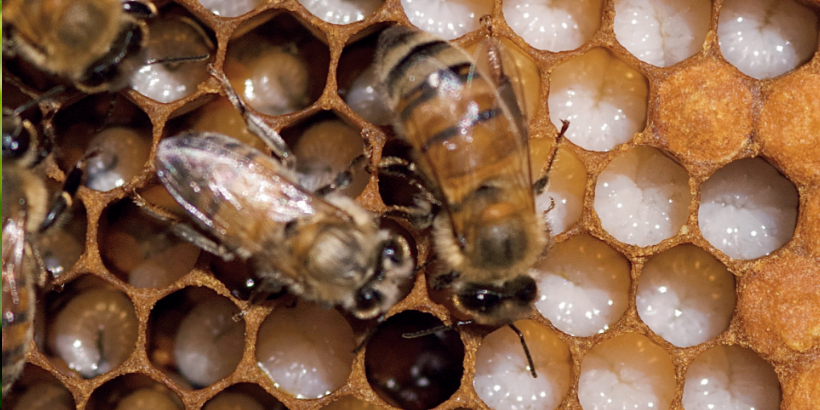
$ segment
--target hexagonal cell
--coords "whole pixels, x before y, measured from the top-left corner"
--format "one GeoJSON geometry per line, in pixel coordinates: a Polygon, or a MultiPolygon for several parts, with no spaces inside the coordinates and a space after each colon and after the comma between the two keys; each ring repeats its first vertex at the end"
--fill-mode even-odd
{"type": "Polygon", "coordinates": [[[169,223],[161,221],[147,214],[131,201],[126,199],[109,206],[103,213],[100,220],[99,240],[105,246],[101,246],[101,254],[104,265],[122,280],[137,288],[159,288],[169,285],[192,270],[200,253],[200,249],[172,233],[169,223]]]}
{"type": "Polygon", "coordinates": [[[628,141],[645,127],[648,99],[648,81],[642,74],[604,48],[595,48],[580,56],[572,58],[556,67],[552,72],[550,78],[550,91],[548,102],[551,120],[557,129],[562,128],[561,120],[570,120],[570,125],[565,137],[584,149],[595,151],[608,151],[618,145],[628,141]]]}
{"type": "Polygon", "coordinates": [[[216,382],[232,374],[242,357],[245,343],[245,321],[239,317],[240,309],[228,299],[207,288],[192,287],[178,291],[157,302],[149,318],[147,352],[149,358],[154,365],[185,388],[203,388],[216,382]]]}
{"type": "Polygon", "coordinates": [[[693,346],[707,341],[718,335],[727,329],[735,309],[736,298],[734,277],[725,266],[710,254],[695,246],[686,244],[671,249],[653,257],[644,265],[638,284],[637,295],[637,308],[640,318],[656,333],[674,345],[681,347],[693,346]]]}
{"type": "Polygon", "coordinates": [[[347,24],[363,20],[378,10],[384,2],[384,0],[361,0],[352,2],[348,0],[298,0],[298,2],[314,15],[326,22],[334,24],[347,24]]]}
{"type": "Polygon", "coordinates": [[[578,396],[582,408],[586,410],[599,409],[603,410],[629,408],[654,409],[668,409],[674,396],[675,384],[675,374],[671,358],[665,350],[642,335],[633,333],[628,333],[595,345],[582,360],[578,391],[578,396]]]}
{"type": "Polygon", "coordinates": [[[12,389],[3,396],[3,407],[10,410],[71,410],[76,408],[75,401],[70,391],[53,375],[41,368],[27,363],[23,370],[23,375],[14,385],[12,389]]]}
{"type": "Polygon", "coordinates": [[[379,397],[394,406],[407,410],[420,410],[433,408],[447,400],[458,389],[463,372],[464,346],[457,331],[447,330],[416,338],[403,338],[403,334],[428,330],[444,325],[441,321],[430,314],[409,310],[393,316],[381,324],[366,346],[365,359],[365,373],[369,384],[379,397]],[[402,352],[401,356],[395,353],[402,352]]]}
{"type": "Polygon", "coordinates": [[[479,0],[468,2],[456,0],[401,0],[402,7],[410,22],[421,30],[434,34],[446,40],[453,40],[481,27],[479,20],[482,16],[492,13],[493,2],[489,0],[479,0]]]}
{"type": "Polygon", "coordinates": [[[508,327],[504,326],[485,337],[476,353],[476,373],[473,384],[478,395],[490,408],[499,409],[533,410],[537,409],[552,410],[558,407],[570,387],[572,360],[568,347],[553,331],[532,321],[527,320],[515,322],[515,326],[520,329],[530,350],[538,377],[533,379],[519,337],[508,327]]]}
{"type": "Polygon", "coordinates": [[[130,81],[133,89],[143,95],[161,103],[169,103],[183,98],[195,92],[200,84],[209,78],[207,67],[209,63],[215,60],[215,36],[207,31],[187,10],[174,5],[162,9],[160,17],[149,20],[149,35],[144,51],[146,63],[130,77],[130,81]]]}
{"type": "Polygon", "coordinates": [[[588,336],[604,332],[620,318],[627,308],[630,283],[630,266],[625,257],[606,244],[584,233],[557,244],[549,252],[535,267],[540,296],[535,305],[539,312],[561,331],[578,336],[588,336]]]}
{"type": "Polygon", "coordinates": [[[198,0],[201,5],[215,15],[228,18],[241,16],[255,9],[255,8],[266,4],[266,0],[198,0]]]}
{"type": "Polygon", "coordinates": [[[365,171],[364,165],[368,162],[364,149],[364,141],[358,128],[331,112],[326,111],[313,116],[306,120],[283,129],[281,134],[292,150],[297,159],[296,170],[299,175],[299,184],[311,191],[315,191],[334,182],[339,174],[346,171],[351,172],[350,184],[339,192],[355,199],[363,191],[369,181],[370,174],[365,171]]]}
{"type": "Polygon", "coordinates": [[[342,52],[337,70],[337,85],[339,94],[351,108],[355,112],[367,121],[379,126],[391,124],[393,115],[383,100],[378,90],[378,83],[373,62],[377,42],[381,29],[379,31],[370,35],[351,44],[346,45],[342,52]]]}
{"type": "Polygon", "coordinates": [[[699,227],[704,238],[712,245],[730,257],[740,259],[754,259],[768,254],[779,248],[792,238],[796,225],[798,202],[798,193],[795,186],[766,161],[760,158],[749,158],[732,162],[716,172],[703,184],[698,215],[699,227]]]}
{"type": "Polygon", "coordinates": [[[115,378],[107,382],[93,391],[86,406],[87,410],[142,410],[146,409],[159,410],[183,410],[184,406],[179,397],[166,386],[146,376],[139,374],[129,374],[115,378]]]}
{"type": "Polygon", "coordinates": [[[55,278],[69,271],[80,258],[85,249],[87,222],[87,213],[83,205],[76,201],[71,210],[67,212],[68,218],[66,222],[61,222],[56,227],[49,229],[36,237],[37,248],[48,272],[55,278]]]}
{"type": "Polygon", "coordinates": [[[669,0],[616,0],[615,7],[614,32],[619,43],[640,60],[661,67],[668,67],[697,54],[703,47],[709,26],[711,11],[711,2],[707,0],[689,0],[684,2],[669,0]]]}
{"type": "Polygon", "coordinates": [[[46,328],[46,344],[45,353],[57,367],[69,374],[85,378],[92,378],[115,369],[131,356],[135,349],[138,333],[138,323],[133,302],[122,292],[112,288],[100,280],[90,275],[86,275],[66,285],[65,292],[51,292],[45,296],[46,328]]]}
{"type": "Polygon", "coordinates": [[[337,310],[323,309],[313,303],[300,301],[292,308],[284,307],[275,309],[262,324],[259,330],[256,351],[256,359],[259,366],[268,376],[275,387],[297,398],[319,398],[327,395],[345,384],[352,370],[356,338],[350,325],[337,310]]]}
{"type": "Polygon", "coordinates": [[[694,360],[687,371],[683,389],[682,405],[687,409],[706,408],[718,408],[752,410],[775,410],[781,408],[781,390],[777,375],[771,365],[760,358],[754,351],[738,346],[716,346],[704,352],[694,360]]]}
{"type": "Polygon", "coordinates": [[[67,172],[85,156],[92,155],[86,159],[86,176],[85,183],[89,188],[101,191],[107,191],[128,184],[133,178],[141,173],[149,156],[152,139],[152,126],[149,118],[144,112],[125,98],[108,94],[100,94],[90,96],[58,112],[54,120],[56,142],[60,149],[57,161],[63,171],[67,172]]]}
{"type": "MultiPolygon", "coordinates": [[[[583,203],[587,179],[587,173],[583,163],[568,148],[560,147],[557,151],[548,175],[548,187],[543,193],[535,198],[537,214],[546,212],[546,219],[550,230],[550,234],[554,236],[564,232],[574,225],[576,221],[580,218],[583,211],[583,203]]],[[[533,153],[537,148],[531,143],[530,148],[533,164],[537,161],[537,154],[533,153]]],[[[543,161],[545,167],[549,165],[549,161],[543,161]]],[[[544,167],[534,164],[537,170],[544,167]]]]}
{"type": "Polygon", "coordinates": [[[223,390],[203,405],[203,410],[288,410],[283,404],[268,393],[261,387],[257,385],[248,383],[240,383],[229,387],[223,390]]]}
{"type": "Polygon", "coordinates": [[[547,2],[535,2],[528,0],[513,0],[503,2],[502,8],[505,19],[514,32],[520,36],[530,45],[536,48],[555,52],[571,50],[579,47],[592,37],[601,25],[602,0],[585,0],[581,1],[563,0],[547,2]]]}
{"type": "Polygon", "coordinates": [[[801,3],[793,0],[757,0],[752,2],[740,0],[728,0],[721,5],[717,31],[721,52],[726,60],[745,74],[758,79],[767,79],[779,76],[806,62],[814,53],[817,47],[818,18],[816,11],[801,3]]]}
{"type": "Polygon", "coordinates": [[[304,23],[289,14],[280,14],[268,22],[233,40],[228,46],[224,70],[238,94],[251,106],[260,112],[269,115],[283,115],[304,109],[320,97],[324,88],[330,64],[330,55],[328,47],[323,41],[315,37],[312,31],[306,28],[304,23]]]}
{"type": "Polygon", "coordinates": [[[657,149],[644,146],[639,146],[618,156],[609,163],[599,176],[595,188],[594,207],[604,229],[616,239],[627,244],[642,246],[654,245],[677,234],[688,218],[688,209],[692,198],[689,189],[687,171],[674,160],[657,149]]]}

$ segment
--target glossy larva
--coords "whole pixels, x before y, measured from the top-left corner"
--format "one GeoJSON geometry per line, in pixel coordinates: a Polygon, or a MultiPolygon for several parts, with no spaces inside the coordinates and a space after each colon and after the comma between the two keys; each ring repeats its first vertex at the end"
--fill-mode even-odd
{"type": "Polygon", "coordinates": [[[93,289],[84,292],[70,300],[57,315],[49,331],[49,341],[51,349],[72,369],[78,372],[82,377],[91,378],[112,370],[124,362],[134,352],[138,330],[138,322],[132,302],[127,296],[118,291],[110,289],[93,289]]]}
{"type": "Polygon", "coordinates": [[[195,386],[207,386],[231,374],[241,359],[244,348],[245,330],[244,321],[237,321],[233,318],[239,313],[239,309],[228,300],[221,297],[215,297],[201,302],[190,311],[183,320],[178,329],[174,344],[174,359],[181,374],[195,386]]]}

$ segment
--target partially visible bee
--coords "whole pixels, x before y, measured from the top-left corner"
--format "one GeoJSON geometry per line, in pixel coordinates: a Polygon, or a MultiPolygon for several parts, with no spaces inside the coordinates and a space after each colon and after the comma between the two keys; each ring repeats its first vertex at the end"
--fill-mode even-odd
{"type": "Polygon", "coordinates": [[[4,395],[22,371],[32,336],[32,325],[35,303],[34,281],[44,285],[47,275],[44,263],[37,250],[36,243],[37,236],[55,225],[66,210],[71,207],[73,195],[80,186],[82,174],[78,166],[68,174],[64,189],[52,204],[42,176],[30,171],[41,157],[38,142],[39,132],[32,123],[21,118],[18,111],[3,109],[2,129],[3,149],[2,215],[3,219],[2,248],[2,315],[2,390],[4,395]]]}
{"type": "Polygon", "coordinates": [[[446,268],[444,274],[432,279],[432,285],[450,289],[454,307],[474,323],[493,326],[507,325],[516,330],[512,323],[531,316],[538,289],[529,270],[544,253],[549,239],[543,216],[536,213],[533,190],[544,188],[545,180],[534,183],[531,173],[526,119],[522,105],[517,99],[524,94],[515,88],[517,83],[496,38],[490,37],[477,62],[461,49],[428,33],[402,27],[392,27],[381,34],[376,54],[377,75],[384,99],[395,114],[393,123],[397,134],[412,146],[413,163],[401,164],[402,160],[388,158],[383,165],[404,165],[410,173],[418,172],[423,184],[432,194],[430,200],[441,208],[432,221],[434,244],[437,257],[446,268]]]}
{"type": "Polygon", "coordinates": [[[138,57],[147,37],[147,25],[143,20],[156,15],[156,7],[148,0],[11,0],[3,3],[3,25],[12,28],[6,31],[3,43],[4,54],[19,54],[44,71],[66,78],[82,91],[92,93],[103,91],[116,91],[127,86],[129,77],[146,62],[138,57]]]}
{"type": "Polygon", "coordinates": [[[271,284],[285,285],[295,294],[328,307],[338,305],[363,320],[382,315],[399,300],[401,285],[408,282],[414,271],[408,243],[404,238],[385,229],[379,229],[373,216],[352,200],[333,189],[319,188],[312,192],[300,185],[286,146],[278,146],[281,139],[275,131],[260,129],[261,120],[249,114],[225,78],[218,75],[232,101],[245,116],[251,129],[289,158],[289,162],[281,162],[232,138],[217,133],[190,131],[161,141],[157,150],[157,174],[162,184],[203,230],[217,239],[214,243],[193,228],[179,223],[172,229],[204,249],[229,258],[233,256],[252,262],[259,276],[271,284]]]}

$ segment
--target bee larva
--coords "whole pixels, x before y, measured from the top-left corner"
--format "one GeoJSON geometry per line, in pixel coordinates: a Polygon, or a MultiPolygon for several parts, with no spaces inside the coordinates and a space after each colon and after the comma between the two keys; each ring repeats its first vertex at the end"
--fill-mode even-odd
{"type": "Polygon", "coordinates": [[[82,377],[91,378],[114,369],[125,361],[135,349],[138,332],[138,322],[133,304],[125,294],[112,289],[91,289],[74,297],[58,312],[49,332],[49,344],[51,349],[72,369],[78,372],[82,377]]]}
{"type": "MultiPolygon", "coordinates": [[[[472,318],[468,323],[496,326],[508,325],[516,332],[513,321],[530,318],[538,291],[530,269],[545,251],[549,239],[543,217],[536,212],[533,191],[544,189],[546,179],[534,183],[531,173],[526,116],[519,99],[523,94],[504,50],[496,38],[489,37],[476,62],[463,50],[430,34],[403,27],[392,27],[381,34],[376,54],[377,73],[384,99],[395,114],[393,123],[397,134],[412,146],[413,163],[392,157],[383,160],[382,169],[389,174],[394,166],[402,166],[405,177],[418,180],[430,191],[427,200],[440,209],[427,221],[432,225],[436,257],[445,270],[431,279],[432,287],[450,290],[457,314],[472,318]]],[[[430,217],[426,208],[400,210],[416,216],[430,217]]],[[[531,373],[536,376],[531,359],[527,353],[531,373]]]]}

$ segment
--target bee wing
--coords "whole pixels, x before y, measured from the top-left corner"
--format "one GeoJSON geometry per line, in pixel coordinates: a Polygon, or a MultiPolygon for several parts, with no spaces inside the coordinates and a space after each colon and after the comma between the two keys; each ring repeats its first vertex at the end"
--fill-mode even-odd
{"type": "Polygon", "coordinates": [[[189,132],[160,141],[157,153],[157,175],[165,187],[178,203],[206,230],[220,239],[223,245],[235,250],[242,248],[252,254],[262,251],[268,245],[264,243],[278,232],[282,232],[286,224],[297,219],[327,212],[345,213],[297,185],[287,169],[277,161],[261,152],[232,138],[217,133],[189,132]]]}
{"type": "Polygon", "coordinates": [[[511,116],[524,136],[528,136],[527,129],[528,120],[526,93],[522,79],[523,77],[512,53],[497,37],[489,36],[479,42],[474,53],[475,66],[478,71],[487,73],[497,88],[499,96],[507,106],[511,116]]]}
{"type": "MultiPolygon", "coordinates": [[[[10,218],[3,227],[2,236],[2,293],[4,294],[3,301],[3,329],[8,325],[5,313],[9,302],[15,305],[21,304],[21,297],[20,292],[26,290],[27,283],[30,278],[26,277],[23,265],[25,247],[25,216],[10,218]]],[[[21,320],[11,317],[12,321],[21,320]]],[[[9,309],[12,305],[8,305],[9,309]]]]}
{"type": "Polygon", "coordinates": [[[534,207],[526,122],[515,96],[512,80],[506,80],[498,73],[488,73],[485,68],[474,63],[464,51],[463,61],[453,57],[454,52],[448,50],[446,59],[438,58],[444,53],[414,56],[412,71],[433,73],[406,98],[409,103],[398,109],[402,117],[405,135],[416,140],[410,142],[418,148],[420,153],[418,160],[440,189],[456,233],[464,233],[464,227],[478,216],[458,210],[463,201],[483,188],[502,189],[506,200],[534,212],[534,207]],[[496,84],[496,80],[504,86],[500,91],[496,84]]]}

